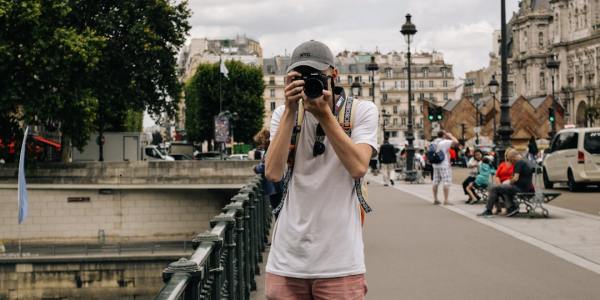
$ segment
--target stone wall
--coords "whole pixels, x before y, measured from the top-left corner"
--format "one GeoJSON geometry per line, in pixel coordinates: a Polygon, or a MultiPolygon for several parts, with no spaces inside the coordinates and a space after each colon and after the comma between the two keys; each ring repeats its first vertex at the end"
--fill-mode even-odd
{"type": "Polygon", "coordinates": [[[26,243],[76,243],[97,241],[100,229],[104,232],[107,242],[150,241],[189,239],[197,233],[208,229],[210,219],[219,213],[222,208],[238,190],[187,190],[183,189],[165,190],[158,187],[147,189],[115,190],[101,191],[97,189],[33,189],[29,190],[29,203],[28,216],[23,224],[18,226],[17,189],[0,189],[0,242],[13,243],[20,237],[26,243]]]}
{"type": "Polygon", "coordinates": [[[173,257],[149,257],[144,260],[129,261],[120,259],[91,262],[84,262],[78,261],[58,263],[54,262],[40,263],[0,263],[0,299],[153,299],[163,285],[160,274],[167,264],[177,259],[173,257]]]}
{"type": "MultiPolygon", "coordinates": [[[[41,184],[243,184],[254,175],[252,167],[258,163],[257,161],[205,161],[192,160],[188,161],[143,161],[121,162],[86,162],[65,164],[57,163],[40,164],[27,166],[27,182],[41,184]]],[[[17,183],[17,164],[11,164],[0,167],[0,184],[17,183]]]]}

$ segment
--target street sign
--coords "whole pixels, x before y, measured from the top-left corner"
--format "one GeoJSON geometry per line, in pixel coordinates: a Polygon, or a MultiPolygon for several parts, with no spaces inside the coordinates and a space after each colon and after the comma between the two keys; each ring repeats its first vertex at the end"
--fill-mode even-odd
{"type": "Polygon", "coordinates": [[[481,128],[479,127],[475,127],[474,130],[475,133],[479,134],[481,132],[481,128]]]}
{"type": "Polygon", "coordinates": [[[229,119],[225,116],[216,116],[214,126],[215,124],[215,141],[219,143],[226,143],[229,137],[229,119]]]}

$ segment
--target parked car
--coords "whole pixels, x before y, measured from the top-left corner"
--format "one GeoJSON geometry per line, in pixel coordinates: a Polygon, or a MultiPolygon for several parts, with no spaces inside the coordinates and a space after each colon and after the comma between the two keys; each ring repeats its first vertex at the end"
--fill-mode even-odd
{"type": "Polygon", "coordinates": [[[544,159],[542,164],[543,168],[543,179],[545,188],[552,188],[555,182],[566,182],[570,191],[575,191],[589,184],[600,184],[600,127],[594,128],[582,128],[564,129],[558,132],[551,142],[550,148],[545,151],[544,159]]]}
{"type": "Polygon", "coordinates": [[[185,154],[170,154],[170,156],[174,158],[174,160],[178,161],[179,160],[192,160],[194,159],[190,156],[185,154]]]}
{"type": "Polygon", "coordinates": [[[209,151],[211,152],[206,152],[200,153],[197,155],[197,159],[204,160],[220,160],[221,158],[221,153],[216,151],[209,151]]]}
{"type": "Polygon", "coordinates": [[[227,160],[249,160],[248,155],[246,154],[233,154],[229,156],[228,155],[227,160]]]}

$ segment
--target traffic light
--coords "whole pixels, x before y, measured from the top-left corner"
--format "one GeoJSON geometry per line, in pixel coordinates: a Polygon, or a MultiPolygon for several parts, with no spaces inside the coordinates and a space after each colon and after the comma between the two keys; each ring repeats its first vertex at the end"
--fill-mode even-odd
{"type": "Polygon", "coordinates": [[[433,106],[429,106],[428,113],[428,120],[431,122],[433,122],[435,118],[435,112],[436,108],[433,106]]]}
{"type": "Polygon", "coordinates": [[[436,119],[437,121],[441,121],[443,118],[443,108],[441,107],[437,107],[436,112],[436,119]]]}
{"type": "Polygon", "coordinates": [[[555,121],[555,113],[553,108],[549,108],[549,119],[550,123],[554,123],[555,121]]]}

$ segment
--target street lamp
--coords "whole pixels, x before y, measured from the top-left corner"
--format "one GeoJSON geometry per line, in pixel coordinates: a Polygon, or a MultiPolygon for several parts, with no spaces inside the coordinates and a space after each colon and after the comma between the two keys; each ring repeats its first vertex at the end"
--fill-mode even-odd
{"type": "MultiPolygon", "coordinates": [[[[555,59],[555,55],[551,55],[548,60],[546,64],[546,67],[551,70],[552,78],[551,77],[552,87],[552,109],[555,115],[554,118],[556,120],[556,115],[557,111],[555,95],[555,76],[560,64],[558,60],[555,59]]],[[[549,135],[549,139],[552,140],[552,139],[556,134],[556,121],[554,121],[549,123],[551,123],[551,129],[549,135]]]]}
{"type": "Polygon", "coordinates": [[[407,162],[406,166],[407,174],[410,176],[414,168],[414,152],[415,152],[413,144],[414,138],[413,125],[412,102],[413,94],[412,96],[411,77],[411,58],[410,45],[416,32],[417,32],[416,27],[411,21],[411,15],[407,13],[406,17],[406,21],[403,25],[400,31],[405,38],[407,45],[407,56],[408,78],[408,128],[406,134],[406,138],[408,142],[407,153],[407,162]]]}
{"type": "Polygon", "coordinates": [[[354,81],[351,86],[351,90],[352,96],[356,97],[359,96],[361,87],[362,87],[360,83],[356,81],[354,81]]]}
{"type": "Polygon", "coordinates": [[[500,139],[498,150],[498,155],[499,161],[504,161],[506,149],[511,146],[511,137],[513,130],[511,126],[508,87],[508,56],[507,37],[506,14],[506,7],[505,0],[501,0],[501,110],[500,125],[498,132],[500,139]]]}
{"type": "Polygon", "coordinates": [[[489,82],[488,87],[490,92],[493,96],[492,100],[493,104],[493,139],[494,147],[496,147],[497,140],[496,139],[497,135],[496,130],[496,104],[495,106],[496,100],[496,93],[498,92],[499,84],[495,77],[497,75],[493,74],[492,77],[491,81],[489,82]]]}
{"type": "Polygon", "coordinates": [[[370,63],[366,65],[366,69],[371,72],[372,86],[371,84],[372,96],[372,100],[374,104],[375,102],[375,73],[379,68],[378,64],[375,61],[375,57],[373,56],[371,56],[371,61],[370,63]]]}
{"type": "Polygon", "coordinates": [[[385,142],[386,136],[386,131],[385,127],[388,121],[391,116],[391,115],[387,113],[385,109],[383,109],[381,110],[383,123],[382,127],[383,133],[383,138],[385,142]]]}

